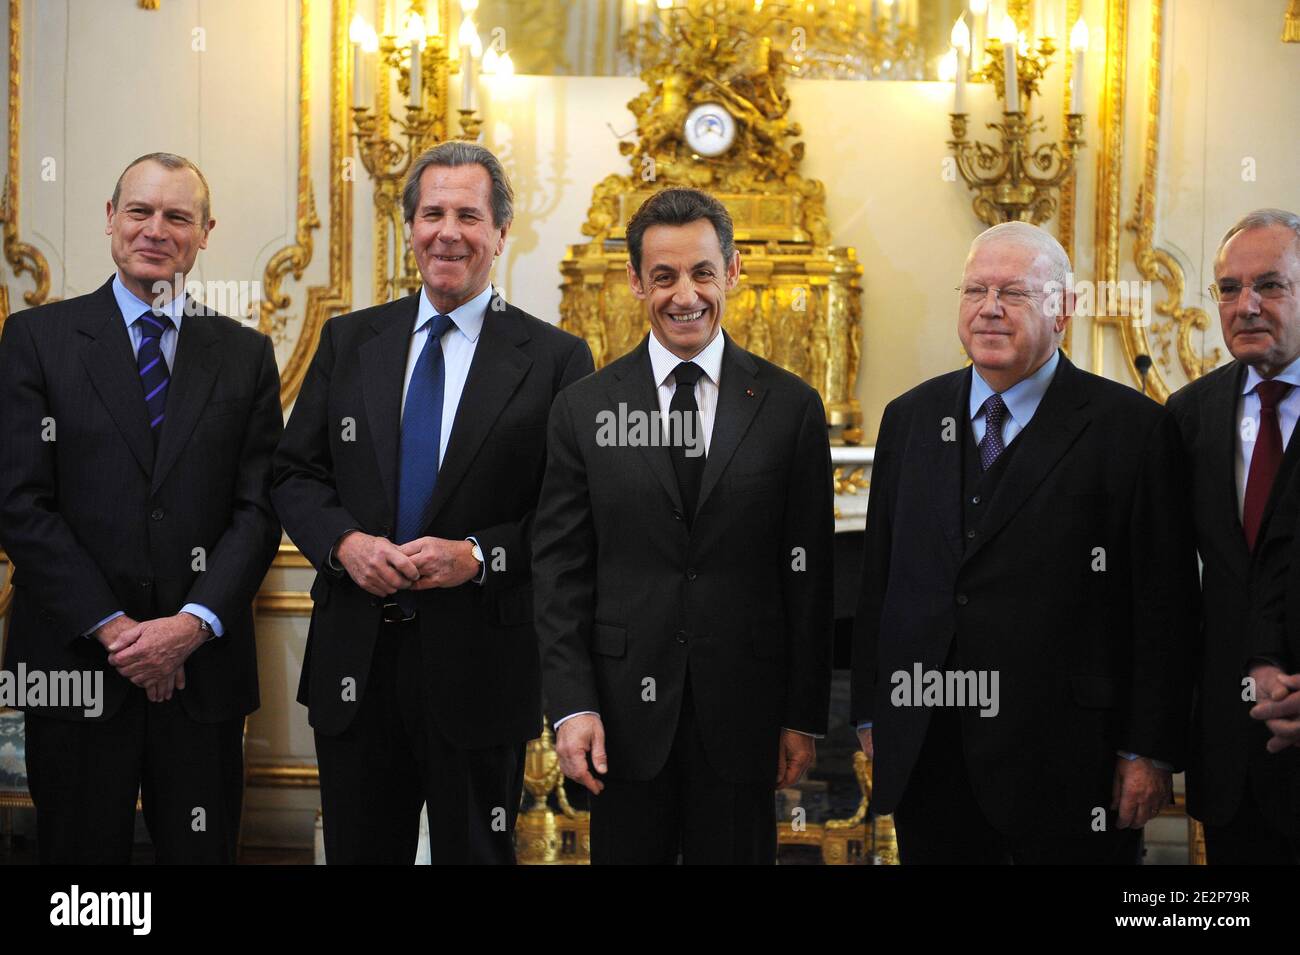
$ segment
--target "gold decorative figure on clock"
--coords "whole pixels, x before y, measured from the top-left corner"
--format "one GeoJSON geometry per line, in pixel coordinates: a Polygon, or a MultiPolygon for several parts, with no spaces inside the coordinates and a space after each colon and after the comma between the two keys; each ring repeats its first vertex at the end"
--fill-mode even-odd
{"type": "Polygon", "coordinates": [[[620,151],[629,158],[629,173],[609,175],[596,186],[583,232],[591,241],[571,246],[562,262],[561,325],[588,340],[598,368],[634,347],[647,331],[646,320],[627,286],[625,226],[632,214],[651,194],[674,185],[705,189],[724,203],[732,216],[742,263],[741,284],[729,298],[723,328],[743,347],[798,374],[822,394],[834,442],[860,442],[862,414],[854,393],[860,358],[861,267],[852,248],[831,246],[823,184],[798,173],[805,149],[799,125],[788,118],[790,99],[785,84],[789,64],[771,38],[788,34],[783,5],[688,0],[627,35],[625,41],[642,65],[646,88],[628,104],[637,122],[635,139],[620,143],[620,151]]]}

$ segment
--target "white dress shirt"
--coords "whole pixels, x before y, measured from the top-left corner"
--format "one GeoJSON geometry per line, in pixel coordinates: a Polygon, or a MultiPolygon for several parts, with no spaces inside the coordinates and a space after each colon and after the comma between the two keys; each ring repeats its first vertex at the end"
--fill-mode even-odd
{"type": "MultiPolygon", "coordinates": [[[[1239,519],[1243,516],[1245,491],[1256,438],[1259,431],[1261,403],[1255,389],[1264,380],[1255,368],[1249,367],[1243,381],[1241,397],[1238,402],[1238,424],[1237,432],[1238,452],[1235,458],[1235,473],[1239,519]],[[1254,423],[1252,427],[1245,426],[1248,419],[1254,423]]],[[[1278,404],[1277,411],[1284,452],[1290,441],[1300,412],[1300,357],[1276,375],[1273,380],[1285,382],[1294,386],[1278,404]]]]}
{"type": "MultiPolygon", "coordinates": [[[[462,393],[482,330],[493,289],[490,284],[473,298],[448,313],[453,323],[441,339],[445,370],[443,406],[439,447],[439,463],[445,460],[446,452],[462,393]]],[[[417,361],[428,340],[430,322],[439,312],[429,300],[427,290],[422,288],[417,314],[409,345],[402,392],[402,416],[404,412],[407,393],[417,361]]]]}
{"type": "MultiPolygon", "coordinates": [[[[695,383],[695,394],[706,457],[711,443],[711,433],[717,406],[722,360],[725,343],[724,337],[719,329],[713,339],[699,353],[689,360],[701,368],[703,374],[695,383]]],[[[670,406],[676,387],[675,368],[684,361],[668,350],[652,333],[649,337],[649,353],[664,434],[664,446],[670,445],[670,406]]]]}

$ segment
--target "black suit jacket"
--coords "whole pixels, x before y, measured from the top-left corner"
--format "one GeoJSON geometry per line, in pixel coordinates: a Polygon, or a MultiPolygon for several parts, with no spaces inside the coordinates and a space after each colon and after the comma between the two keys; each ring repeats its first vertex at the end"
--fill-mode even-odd
{"type": "MultiPolygon", "coordinates": [[[[1225,825],[1233,818],[1248,784],[1259,808],[1272,823],[1285,831],[1300,832],[1300,750],[1270,756],[1265,747],[1270,734],[1265,725],[1248,717],[1253,703],[1243,699],[1243,681],[1252,659],[1263,655],[1286,665],[1289,656],[1281,625],[1255,629],[1259,642],[1250,639],[1252,581],[1268,590],[1261,573],[1276,585],[1283,581],[1296,519],[1295,499],[1300,492],[1300,441],[1290,441],[1265,511],[1254,554],[1248,550],[1238,510],[1235,470],[1240,425],[1238,408],[1246,367],[1235,360],[1180,389],[1167,403],[1180,427],[1192,463],[1193,511],[1198,549],[1202,560],[1202,600],[1191,755],[1187,777],[1188,808],[1194,817],[1212,825],[1225,825]]],[[[1272,599],[1274,620],[1282,605],[1265,594],[1262,599],[1272,599]]],[[[1290,671],[1299,658],[1290,655],[1290,671]]]]}
{"type": "MultiPolygon", "coordinates": [[[[130,335],[114,298],[111,280],[95,292],[13,315],[5,324],[0,350],[0,538],[14,564],[14,596],[5,667],[104,671],[105,718],[116,712],[132,685],[110,666],[103,646],[81,634],[118,609],[139,620],[175,614],[188,601],[206,606],[220,618],[225,634],[199,647],[185,663],[187,686],[178,696],[191,718],[209,723],[247,715],[259,706],[252,603],[281,537],[269,500],[270,457],[282,430],[278,374],[270,339],[236,321],[209,311],[182,319],[159,446],[155,453],[130,335]],[[47,421],[55,428],[53,441],[41,438],[47,421]]],[[[43,714],[81,719],[81,710],[42,710],[43,714]]]]}
{"type": "Polygon", "coordinates": [[[1126,386],[1078,370],[1064,356],[1031,422],[1015,440],[1017,444],[974,540],[963,539],[962,460],[972,372],[969,368],[930,380],[891,402],[885,410],[876,449],[868,507],[862,589],[855,627],[851,713],[855,722],[874,720],[874,813],[892,813],[904,793],[930,723],[930,708],[891,706],[892,675],[898,671],[955,669],[999,672],[999,713],[983,718],[973,706],[961,711],[963,744],[971,787],[988,821],[1005,834],[1088,835],[1096,806],[1109,807],[1117,749],[1178,764],[1183,760],[1190,689],[1188,650],[1196,599],[1194,554],[1187,514],[1182,450],[1174,420],[1159,406],[1126,386]]]}
{"type": "Polygon", "coordinates": [[[668,448],[598,445],[598,414],[607,411],[659,411],[646,338],[631,352],[561,394],[551,412],[548,462],[535,535],[534,572],[548,714],[555,719],[583,710],[599,711],[604,725],[610,776],[648,780],[663,768],[673,742],[688,666],[698,724],[714,769],[731,781],[770,781],[775,777],[780,728],[823,734],[828,713],[833,514],[830,461],[824,411],[817,393],[794,375],[739,348],[729,337],[725,344],[719,395],[695,519],[688,528],[668,448]]]}
{"type": "MultiPolygon", "coordinates": [[[[584,341],[509,305],[488,309],[425,521],[425,535],[457,540],[473,536],[479,541],[488,566],[484,582],[415,593],[432,714],[446,738],[464,749],[521,742],[539,734],[541,707],[537,643],[534,631],[530,558],[532,520],[545,462],[547,415],[556,392],[594,369],[590,351],[584,341]]],[[[382,628],[380,602],[326,562],[342,533],[353,528],[389,538],[395,531],[402,385],[420,292],[402,299],[328,320],[275,459],[273,501],[289,535],[318,571],[311,593],[315,602],[298,696],[317,732],[335,736],[347,729],[365,692],[373,648],[382,628]],[[355,680],[355,695],[345,699],[343,683],[355,680]]]]}

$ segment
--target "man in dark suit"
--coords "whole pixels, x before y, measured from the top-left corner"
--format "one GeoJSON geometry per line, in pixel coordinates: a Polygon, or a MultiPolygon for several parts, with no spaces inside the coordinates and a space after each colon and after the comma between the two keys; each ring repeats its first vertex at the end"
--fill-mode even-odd
{"type": "Polygon", "coordinates": [[[415,856],[421,805],[427,802],[432,858],[435,862],[513,862],[514,821],[521,795],[524,743],[540,731],[540,675],[533,617],[530,549],[533,515],[545,462],[545,422],[555,393],[593,370],[586,343],[504,302],[488,283],[493,260],[501,253],[512,218],[512,191],[501,165],[489,151],[475,144],[448,141],[426,152],[412,165],[403,194],[405,219],[424,286],[417,294],[328,321],[276,457],[273,500],[290,536],[319,572],[311,592],[315,602],[298,700],[309,707],[320,772],[326,856],[329,863],[411,863],[415,856]]]}
{"type": "Polygon", "coordinates": [[[26,708],[26,759],[43,863],[128,863],[131,857],[138,792],[159,863],[234,862],[242,797],[243,718],[258,707],[252,603],[281,538],[269,499],[270,458],[282,429],[277,367],[269,338],[186,298],[182,286],[213,226],[207,182],[191,161],[160,152],[135,160],[120,177],[106,211],[116,275],[95,292],[14,315],[6,322],[0,348],[0,538],[14,564],[14,593],[6,669],[92,672],[103,688],[102,713],[61,706],[26,708]]]}
{"type": "Polygon", "coordinates": [[[774,786],[793,785],[814,758],[814,736],[825,732],[828,711],[833,509],[826,421],[818,394],[797,377],[741,349],[720,328],[726,297],[741,272],[730,219],[720,202],[697,190],[669,189],[648,199],[627,225],[629,284],[647,310],[652,332],[635,350],[560,395],[551,414],[546,477],[538,512],[533,561],[545,688],[562,770],[591,790],[591,850],[593,863],[716,863],[772,863],[775,857],[774,786]]]}
{"type": "Polygon", "coordinates": [[[1204,823],[1208,863],[1269,864],[1300,862],[1300,750],[1269,751],[1269,726],[1250,717],[1253,706],[1295,691],[1281,683],[1300,663],[1288,650],[1280,627],[1250,630],[1251,587],[1266,553],[1266,576],[1286,567],[1296,520],[1296,498],[1300,493],[1300,443],[1292,440],[1300,403],[1300,216],[1267,208],[1248,214],[1227,232],[1216,255],[1214,287],[1224,340],[1235,360],[1182,388],[1167,402],[1182,431],[1192,462],[1195,529],[1203,567],[1203,602],[1191,755],[1187,776],[1189,813],[1204,823]],[[1251,633],[1268,638],[1260,645],[1250,639],[1251,633]]]}
{"type": "Polygon", "coordinates": [[[1129,387],[1084,373],[1058,350],[1073,304],[1066,288],[1069,261],[1054,237],[1023,222],[991,227],[972,244],[959,291],[959,336],[974,366],[932,379],[891,402],[884,412],[874,460],[866,530],[862,591],[855,627],[851,713],[868,756],[874,756],[873,813],[894,813],[902,863],[1133,863],[1140,852],[1140,829],[1170,799],[1170,770],[1182,760],[1190,687],[1186,663],[1195,602],[1195,563],[1186,511],[1179,432],[1167,412],[1129,387]]]}

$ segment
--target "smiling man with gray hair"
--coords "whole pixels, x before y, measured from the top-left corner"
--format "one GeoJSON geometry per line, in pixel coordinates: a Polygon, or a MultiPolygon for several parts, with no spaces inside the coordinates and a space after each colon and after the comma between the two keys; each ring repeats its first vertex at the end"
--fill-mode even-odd
{"type": "Polygon", "coordinates": [[[973,366],[923,383],[886,406],[876,447],[866,531],[862,590],[855,626],[851,712],[865,751],[876,760],[872,812],[894,813],[902,863],[1134,863],[1140,857],[1140,830],[1170,798],[1170,773],[1182,761],[1190,685],[1185,674],[1196,582],[1178,430],[1168,413],[1133,388],[1086,373],[1060,351],[1074,302],[1065,284],[1070,261],[1057,241],[1038,227],[1018,222],[994,226],[974,240],[957,293],[958,334],[973,366]],[[917,672],[973,674],[999,692],[996,709],[943,693],[946,680],[931,680],[934,692],[899,694],[899,676],[917,672]]]}
{"type": "Polygon", "coordinates": [[[416,854],[421,805],[427,803],[433,863],[506,863],[514,860],[513,828],[521,793],[524,743],[539,733],[541,713],[538,649],[532,617],[531,526],[546,457],[546,421],[556,392],[594,370],[586,343],[506,302],[488,280],[514,216],[512,189],[496,156],[478,144],[455,141],[435,146],[414,161],[402,196],[409,238],[422,281],[416,293],[328,321],[275,459],[273,500],[289,535],[319,572],[311,591],[315,604],[298,697],[308,708],[319,761],[326,856],[328,863],[411,863],[416,854]]]}

